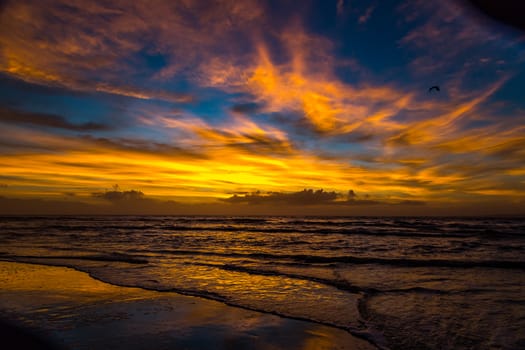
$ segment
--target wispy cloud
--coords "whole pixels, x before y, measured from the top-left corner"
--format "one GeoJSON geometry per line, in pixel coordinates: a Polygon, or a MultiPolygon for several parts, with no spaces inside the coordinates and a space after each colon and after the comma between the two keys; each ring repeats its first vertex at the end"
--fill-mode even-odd
{"type": "Polygon", "coordinates": [[[26,112],[0,106],[0,123],[23,124],[45,127],[64,129],[74,131],[92,131],[111,130],[112,126],[94,122],[90,122],[79,124],[72,123],[62,116],[47,114],[26,112]]]}
{"type": "Polygon", "coordinates": [[[387,140],[387,143],[392,143],[400,145],[420,144],[427,144],[438,140],[442,140],[450,137],[460,126],[457,122],[458,119],[479,110],[480,105],[488,99],[492,95],[501,88],[507,79],[504,78],[495,83],[484,91],[478,92],[477,96],[468,98],[463,101],[458,101],[457,105],[453,105],[444,109],[442,108],[438,109],[438,114],[425,120],[412,123],[401,129],[399,133],[387,140]]]}
{"type": "Polygon", "coordinates": [[[389,129],[397,125],[388,120],[408,104],[412,98],[410,93],[405,93],[396,86],[377,86],[364,84],[352,85],[343,82],[335,75],[336,59],[333,55],[330,43],[325,40],[306,33],[294,26],[289,33],[284,33],[281,37],[282,43],[289,51],[289,60],[279,64],[274,62],[269,47],[263,43],[258,43],[258,50],[252,61],[256,64],[241,66],[226,62],[214,62],[203,67],[204,71],[203,75],[208,81],[201,82],[214,87],[249,93],[259,105],[261,112],[300,112],[306,124],[315,132],[329,135],[349,133],[359,128],[384,128],[389,129]]]}
{"type": "Polygon", "coordinates": [[[176,102],[188,102],[192,98],[188,94],[152,88],[139,88],[125,82],[130,78],[142,85],[151,85],[156,78],[166,79],[180,73],[195,62],[199,55],[207,55],[216,51],[218,42],[225,42],[222,37],[240,29],[264,15],[255,1],[224,1],[205,5],[197,1],[172,2],[160,1],[135,1],[131,3],[124,1],[105,2],[101,1],[30,1],[26,2],[9,2],[1,14],[2,30],[0,42],[3,48],[3,59],[0,64],[0,69],[13,76],[32,83],[61,86],[82,91],[95,91],[143,99],[159,99],[176,102]],[[150,53],[162,55],[166,60],[165,64],[145,70],[139,66],[150,53]],[[146,80],[140,77],[146,75],[146,80]]]}
{"type": "Polygon", "coordinates": [[[371,5],[373,6],[369,6],[361,16],[359,16],[358,21],[359,24],[363,24],[369,21],[375,9],[375,5],[371,5]]]}
{"type": "Polygon", "coordinates": [[[345,4],[345,0],[337,0],[336,7],[337,15],[341,16],[342,15],[344,14],[345,10],[345,5],[348,6],[345,4]]]}
{"type": "MultiPolygon", "coordinates": [[[[412,67],[415,73],[439,75],[443,76],[452,72],[456,74],[463,71],[465,77],[465,64],[469,64],[472,59],[481,63],[488,63],[480,61],[488,48],[491,52],[495,61],[500,61],[506,53],[512,42],[516,43],[519,39],[506,36],[496,28],[479,21],[463,6],[461,1],[454,1],[432,2],[417,0],[403,3],[399,8],[399,12],[408,23],[418,23],[399,40],[399,44],[411,48],[417,53],[412,62],[412,67]]],[[[478,66],[472,65],[469,70],[478,66]]]]}

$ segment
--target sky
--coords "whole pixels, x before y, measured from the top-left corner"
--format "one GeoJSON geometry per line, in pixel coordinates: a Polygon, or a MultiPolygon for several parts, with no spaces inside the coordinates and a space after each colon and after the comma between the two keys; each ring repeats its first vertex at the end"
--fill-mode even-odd
{"type": "Polygon", "coordinates": [[[347,0],[304,1],[100,0],[20,0],[0,2],[0,214],[53,214],[402,215],[525,215],[525,33],[498,25],[455,1],[369,1],[347,0]]]}

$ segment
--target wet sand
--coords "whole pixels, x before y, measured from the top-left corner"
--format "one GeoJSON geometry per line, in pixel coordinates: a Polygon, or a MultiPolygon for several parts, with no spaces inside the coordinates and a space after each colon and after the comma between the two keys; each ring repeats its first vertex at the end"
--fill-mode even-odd
{"type": "Polygon", "coordinates": [[[88,274],[64,267],[47,266],[0,261],[0,316],[9,324],[0,325],[0,335],[7,335],[22,342],[30,340],[26,332],[58,349],[273,349],[376,349],[366,341],[353,336],[346,331],[310,322],[291,319],[229,306],[219,302],[170,292],[157,292],[134,288],[115,286],[91,278],[88,274]],[[17,326],[20,332],[12,332],[11,325],[17,326]]]}

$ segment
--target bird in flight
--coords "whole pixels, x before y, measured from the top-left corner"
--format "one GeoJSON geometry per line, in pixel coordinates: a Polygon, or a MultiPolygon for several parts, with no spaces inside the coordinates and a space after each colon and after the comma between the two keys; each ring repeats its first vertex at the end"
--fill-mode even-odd
{"type": "Polygon", "coordinates": [[[429,94],[432,90],[436,89],[435,90],[439,92],[440,91],[440,87],[436,85],[437,86],[433,86],[428,89],[429,94]]]}

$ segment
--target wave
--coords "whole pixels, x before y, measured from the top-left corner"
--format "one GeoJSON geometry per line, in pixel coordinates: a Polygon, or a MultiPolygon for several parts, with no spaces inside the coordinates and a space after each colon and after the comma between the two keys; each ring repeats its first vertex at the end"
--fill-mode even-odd
{"type": "Polygon", "coordinates": [[[11,255],[7,253],[0,253],[0,259],[11,260],[25,259],[38,260],[79,260],[90,261],[113,262],[120,262],[132,264],[147,264],[150,262],[148,260],[127,255],[121,254],[99,255],[61,255],[45,256],[23,255],[11,255]]]}
{"type": "Polygon", "coordinates": [[[233,252],[227,253],[193,250],[163,250],[155,252],[160,254],[181,255],[194,255],[213,256],[258,259],[272,261],[289,261],[306,265],[315,264],[336,264],[340,263],[349,264],[375,264],[406,267],[427,267],[472,268],[480,267],[487,268],[525,269],[525,261],[491,260],[455,260],[433,259],[415,259],[366,257],[346,256],[333,256],[329,257],[298,254],[297,255],[285,254],[255,253],[239,253],[233,252]]]}
{"type": "Polygon", "coordinates": [[[358,294],[363,294],[369,297],[377,295],[388,294],[405,294],[412,293],[438,295],[471,294],[485,293],[490,292],[495,292],[495,289],[483,288],[485,289],[475,288],[468,288],[456,290],[446,290],[416,286],[412,287],[393,289],[381,289],[370,287],[357,286],[345,280],[339,279],[331,279],[280,271],[269,269],[254,268],[230,264],[193,263],[193,265],[197,265],[218,268],[223,270],[248,273],[251,274],[265,276],[282,276],[295,279],[314,282],[333,287],[343,291],[358,294]]]}
{"type": "Polygon", "coordinates": [[[116,233],[150,233],[159,234],[181,232],[243,232],[269,234],[279,233],[359,235],[394,237],[419,237],[452,238],[479,237],[499,239],[510,237],[522,237],[525,230],[525,221],[521,218],[496,219],[396,218],[323,218],[319,217],[305,218],[265,217],[169,217],[121,217],[117,216],[73,217],[38,216],[34,217],[0,217],[0,226],[4,232],[14,230],[24,234],[36,230],[51,235],[74,231],[95,232],[101,235],[110,235],[116,233]]]}
{"type": "MultiPolygon", "coordinates": [[[[219,252],[195,250],[167,250],[147,251],[132,249],[128,252],[143,253],[140,256],[120,253],[79,255],[25,255],[11,254],[7,252],[0,252],[0,258],[25,259],[74,260],[120,262],[135,264],[147,264],[151,262],[144,257],[156,258],[170,256],[213,256],[225,258],[238,258],[270,262],[274,264],[286,264],[308,267],[317,265],[334,266],[338,264],[359,265],[384,265],[400,267],[424,267],[447,268],[497,268],[502,269],[525,270],[525,261],[507,260],[492,260],[426,259],[392,258],[345,256],[318,256],[299,254],[286,254],[223,252],[219,252]]],[[[67,251],[69,249],[61,249],[67,251]]]]}
{"type": "MultiPolygon", "coordinates": [[[[20,232],[12,234],[17,235],[23,235],[33,229],[37,229],[41,232],[46,232],[46,235],[60,235],[64,233],[81,232],[91,232],[96,231],[100,236],[111,235],[117,231],[130,233],[139,232],[144,234],[147,230],[151,233],[160,234],[179,232],[228,232],[272,234],[284,234],[295,233],[299,234],[344,235],[378,236],[382,237],[445,238],[463,238],[483,236],[487,238],[500,239],[510,237],[523,236],[523,231],[515,232],[506,232],[484,229],[465,231],[444,231],[436,227],[431,230],[423,231],[416,231],[412,228],[408,228],[389,226],[380,227],[376,225],[372,229],[361,226],[353,227],[326,227],[322,226],[318,227],[284,227],[276,226],[272,227],[240,226],[229,225],[219,226],[206,226],[159,224],[144,224],[140,225],[124,224],[104,224],[99,226],[92,223],[86,225],[78,224],[41,224],[34,227],[27,226],[20,232]]],[[[19,230],[20,228],[3,226],[3,230],[14,229],[19,230]]]]}

